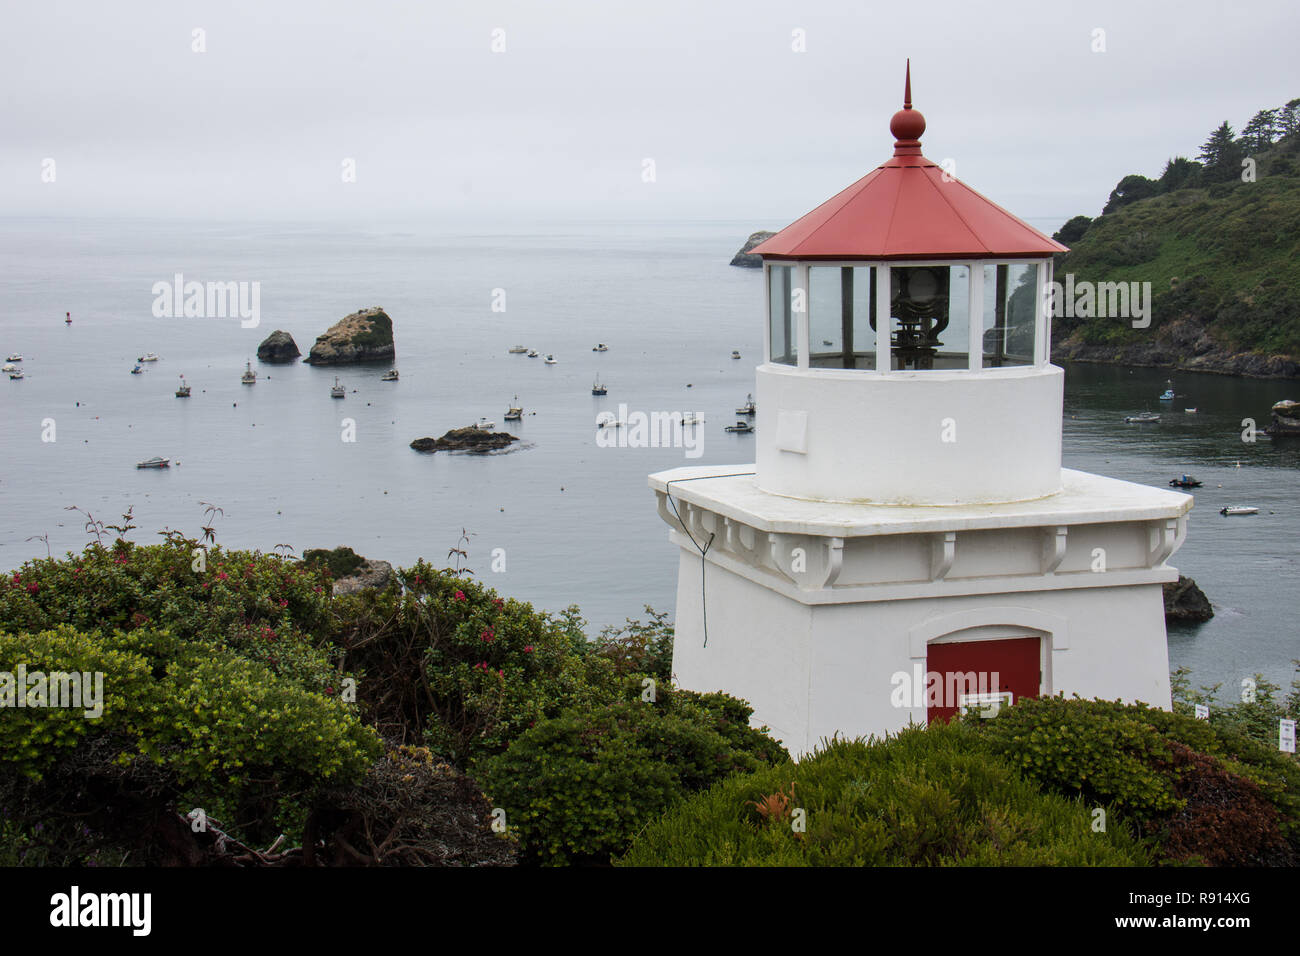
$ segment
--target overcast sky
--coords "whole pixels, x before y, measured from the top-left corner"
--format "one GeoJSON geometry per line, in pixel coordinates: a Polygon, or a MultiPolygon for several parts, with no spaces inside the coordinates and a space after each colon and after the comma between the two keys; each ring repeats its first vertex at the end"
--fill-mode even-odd
{"type": "Polygon", "coordinates": [[[1238,130],[1256,110],[1300,96],[1296,46],[1300,25],[1297,0],[1270,2],[816,2],[569,2],[534,0],[519,3],[262,0],[0,1],[0,215],[410,219],[485,222],[593,219],[741,219],[779,228],[883,162],[893,151],[887,121],[901,103],[904,59],[912,59],[914,104],[928,119],[923,152],[935,162],[954,159],[958,178],[1048,232],[1074,213],[1096,214],[1120,176],[1135,171],[1156,177],[1170,154],[1194,154],[1211,129],[1226,118],[1238,130]],[[344,160],[355,159],[356,182],[343,182],[344,160]],[[1096,29],[1104,30],[1104,52],[1094,52],[1096,29]],[[644,182],[647,159],[653,160],[654,182],[644,182]],[[207,51],[193,51],[198,28],[207,51]],[[41,179],[53,158],[54,182],[41,179]]]}

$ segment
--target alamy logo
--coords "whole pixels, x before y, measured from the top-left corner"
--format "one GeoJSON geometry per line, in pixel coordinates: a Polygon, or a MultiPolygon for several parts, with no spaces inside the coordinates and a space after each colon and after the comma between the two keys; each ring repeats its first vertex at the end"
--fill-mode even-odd
{"type": "Polygon", "coordinates": [[[1105,282],[1095,283],[1088,280],[1076,282],[1073,274],[1066,274],[1064,285],[1056,280],[1048,285],[1052,317],[1107,318],[1131,318],[1133,328],[1148,328],[1151,320],[1152,282],[1105,282]]]}
{"type": "Polygon", "coordinates": [[[254,328],[260,324],[260,281],[201,282],[186,281],[182,273],[176,273],[171,282],[160,281],[153,284],[151,291],[155,297],[152,306],[152,314],[159,318],[193,317],[202,318],[216,318],[239,317],[241,328],[254,328]]]}
{"type": "Polygon", "coordinates": [[[56,893],[51,898],[50,925],[56,927],[131,927],[134,936],[148,936],[151,930],[151,893],[81,893],[78,886],[73,885],[68,893],[56,893]]]}
{"type": "Polygon", "coordinates": [[[58,708],[83,709],[86,719],[98,719],[103,713],[103,672],[61,672],[28,671],[25,664],[19,664],[16,672],[0,671],[0,708],[58,708]]]}
{"type": "Polygon", "coordinates": [[[925,707],[973,709],[982,717],[995,717],[1003,703],[1010,704],[1012,694],[1000,688],[1000,672],[972,671],[943,673],[923,670],[920,663],[913,665],[913,672],[897,671],[889,678],[892,689],[890,699],[891,705],[897,708],[914,708],[925,707]]]}
{"type": "Polygon", "coordinates": [[[684,448],[686,458],[695,459],[703,454],[703,430],[695,416],[688,418],[680,411],[668,412],[655,411],[647,413],[640,411],[629,412],[627,404],[620,403],[617,418],[610,412],[602,412],[596,418],[596,446],[604,448],[684,448]]]}

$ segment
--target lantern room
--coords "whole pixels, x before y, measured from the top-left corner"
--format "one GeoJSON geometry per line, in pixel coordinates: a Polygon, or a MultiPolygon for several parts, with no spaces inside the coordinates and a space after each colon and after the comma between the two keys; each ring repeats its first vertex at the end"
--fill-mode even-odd
{"type": "Polygon", "coordinates": [[[759,440],[758,481],[769,492],[810,499],[933,504],[1015,501],[1045,496],[1059,491],[1061,372],[1049,363],[1051,254],[1068,250],[965,185],[920,153],[925,120],[912,106],[909,65],[902,107],[890,121],[895,153],[883,165],[752,250],[763,258],[766,287],[765,361],[758,374],[759,401],[771,426],[759,440]],[[916,468],[896,468],[905,459],[916,468]]]}

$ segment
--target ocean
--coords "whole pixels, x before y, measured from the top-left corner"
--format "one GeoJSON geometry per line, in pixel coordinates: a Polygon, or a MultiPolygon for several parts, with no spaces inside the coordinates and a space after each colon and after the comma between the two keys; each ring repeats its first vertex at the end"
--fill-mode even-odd
{"type": "MultiPolygon", "coordinates": [[[[22,353],[25,380],[0,379],[0,567],[83,547],[89,540],[79,508],[110,524],[131,507],[140,543],[167,527],[197,535],[207,503],[223,510],[214,525],[221,545],[261,549],[347,546],[400,566],[422,557],[442,567],[463,546],[466,566],[499,591],[551,610],[578,604],[592,631],[674,605],[677,557],[645,481],[648,473],[684,464],[750,464],[754,437],[723,432],[750,391],[762,349],[762,274],[727,265],[754,222],[582,222],[493,227],[450,225],[3,219],[0,223],[0,353],[22,353]],[[393,319],[400,382],[381,383],[383,368],[258,364],[255,347],[274,329],[289,330],[305,355],[316,336],[352,310],[381,305],[393,319]],[[179,273],[188,281],[260,283],[260,325],[245,329],[237,318],[155,317],[153,287],[179,273]],[[628,410],[697,412],[706,419],[698,458],[681,449],[597,447],[595,417],[628,410]],[[416,454],[408,443],[486,418],[498,423],[517,395],[526,417],[507,429],[523,440],[507,454],[416,454]],[[515,343],[555,355],[556,365],[507,352],[515,343]],[[170,470],[137,470],[135,462],[158,454],[174,460],[170,470]],[[255,387],[239,384],[249,359],[260,376],[255,387]],[[161,356],[136,376],[129,371],[147,351],[161,356]],[[194,392],[188,400],[173,397],[181,374],[194,392]],[[328,395],[336,375],[349,392],[342,401],[328,395]],[[609,387],[605,398],[589,394],[596,377],[609,387]]],[[[1286,687],[1300,652],[1296,485],[1300,443],[1242,442],[1242,418],[1266,424],[1272,403],[1297,394],[1293,383],[1099,366],[1067,368],[1064,465],[1161,487],[1183,471],[1201,478],[1187,542],[1171,562],[1197,581],[1216,607],[1212,622],[1169,631],[1171,666],[1190,666],[1194,683],[1236,683],[1257,672],[1286,687]],[[1146,409],[1165,415],[1159,425],[1124,426],[1122,416],[1146,409]],[[1256,517],[1223,519],[1217,510],[1236,503],[1259,506],[1256,517]],[[1168,379],[1179,397],[1172,403],[1156,401],[1168,379]]]]}

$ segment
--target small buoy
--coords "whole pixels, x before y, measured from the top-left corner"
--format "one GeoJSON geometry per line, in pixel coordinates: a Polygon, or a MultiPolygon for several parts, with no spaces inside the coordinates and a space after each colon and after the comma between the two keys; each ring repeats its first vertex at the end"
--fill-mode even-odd
{"type": "Polygon", "coordinates": [[[563,492],[565,490],[563,486],[561,486],[561,492],[563,492]]]}

